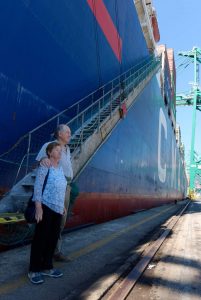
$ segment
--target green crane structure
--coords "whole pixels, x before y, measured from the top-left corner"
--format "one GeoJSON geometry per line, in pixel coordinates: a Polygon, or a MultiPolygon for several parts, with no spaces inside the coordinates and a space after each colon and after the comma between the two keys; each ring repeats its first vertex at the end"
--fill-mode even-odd
{"type": "Polygon", "coordinates": [[[199,85],[199,65],[201,62],[201,49],[197,47],[192,47],[194,48],[190,51],[180,52],[179,55],[188,58],[188,62],[189,61],[194,64],[194,82],[192,83],[192,87],[191,91],[187,94],[177,94],[176,97],[176,105],[184,105],[193,106],[192,125],[191,144],[190,159],[189,172],[190,178],[190,182],[189,191],[190,195],[195,192],[195,181],[197,174],[201,179],[201,160],[196,157],[194,149],[195,143],[196,118],[196,112],[197,110],[201,111],[201,91],[199,85]]]}

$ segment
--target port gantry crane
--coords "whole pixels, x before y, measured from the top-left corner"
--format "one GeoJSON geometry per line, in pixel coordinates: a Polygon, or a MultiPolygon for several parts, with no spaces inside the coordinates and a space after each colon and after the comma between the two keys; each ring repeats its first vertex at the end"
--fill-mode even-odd
{"type": "Polygon", "coordinates": [[[188,58],[188,63],[193,63],[194,65],[194,82],[192,83],[192,87],[191,91],[187,94],[183,93],[184,94],[177,94],[176,97],[176,105],[178,105],[193,106],[192,123],[191,146],[190,155],[190,159],[189,172],[190,178],[189,195],[190,195],[194,194],[195,190],[195,181],[198,176],[201,180],[201,160],[197,158],[197,155],[195,155],[194,147],[195,145],[196,118],[196,112],[197,110],[201,111],[201,91],[199,85],[199,65],[201,62],[201,49],[197,47],[193,47],[192,51],[187,51],[179,52],[178,56],[184,56],[182,57],[188,58]]]}

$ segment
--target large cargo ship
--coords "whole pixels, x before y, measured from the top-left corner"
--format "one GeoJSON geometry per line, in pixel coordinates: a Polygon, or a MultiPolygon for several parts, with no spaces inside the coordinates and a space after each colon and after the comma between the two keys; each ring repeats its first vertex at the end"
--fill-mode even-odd
{"type": "MultiPolygon", "coordinates": [[[[139,210],[182,199],[186,196],[187,183],[184,164],[184,158],[175,137],[176,129],[175,95],[176,76],[173,49],[166,49],[165,45],[155,46],[160,38],[156,15],[152,1],[142,0],[63,0],[59,1],[33,0],[5,0],[0,2],[0,26],[1,30],[0,67],[1,128],[0,133],[0,186],[2,195],[7,191],[6,197],[14,183],[20,181],[28,170],[29,164],[22,165],[31,146],[30,137],[34,135],[34,128],[46,128],[42,135],[35,136],[32,154],[36,154],[44,142],[48,141],[57,122],[70,122],[80,111],[80,107],[83,102],[85,109],[104,96],[104,108],[109,103],[104,94],[118,94],[119,118],[106,136],[75,174],[75,181],[79,187],[80,193],[73,208],[74,216],[69,219],[69,227],[94,222],[101,222],[129,214],[139,210]],[[159,61],[161,66],[155,73],[149,73],[153,70],[159,61]],[[47,127],[50,118],[57,121],[47,127]],[[119,87],[114,89],[115,77],[119,87]],[[135,88],[141,91],[134,96],[135,88]],[[150,74],[151,78],[144,83],[150,74]],[[54,119],[55,114],[61,117],[54,119]],[[85,102],[77,100],[85,98],[85,102]]],[[[0,202],[0,212],[20,211],[20,205],[7,203],[4,196],[0,202]]],[[[110,119],[107,124],[112,123],[115,116],[110,112],[110,119]]],[[[79,127],[72,127],[72,131],[75,135],[79,127]]]]}

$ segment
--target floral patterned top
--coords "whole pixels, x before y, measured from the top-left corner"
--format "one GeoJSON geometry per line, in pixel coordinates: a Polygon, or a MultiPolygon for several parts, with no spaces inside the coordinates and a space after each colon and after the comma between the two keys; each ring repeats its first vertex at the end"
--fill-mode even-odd
{"type": "Polygon", "coordinates": [[[64,175],[63,170],[61,166],[57,167],[50,166],[49,170],[49,174],[48,176],[46,185],[43,194],[42,192],[44,181],[48,171],[48,168],[43,166],[39,166],[35,182],[34,189],[34,193],[32,201],[37,201],[41,202],[57,213],[63,214],[64,208],[65,190],[66,192],[67,181],[64,175]]]}

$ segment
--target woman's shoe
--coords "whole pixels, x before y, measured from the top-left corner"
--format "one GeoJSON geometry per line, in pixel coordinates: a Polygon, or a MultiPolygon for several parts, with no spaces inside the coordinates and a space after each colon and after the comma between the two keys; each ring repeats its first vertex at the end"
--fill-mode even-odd
{"type": "Polygon", "coordinates": [[[40,284],[44,282],[44,280],[41,273],[39,272],[29,272],[28,275],[28,277],[33,284],[40,284]]]}

